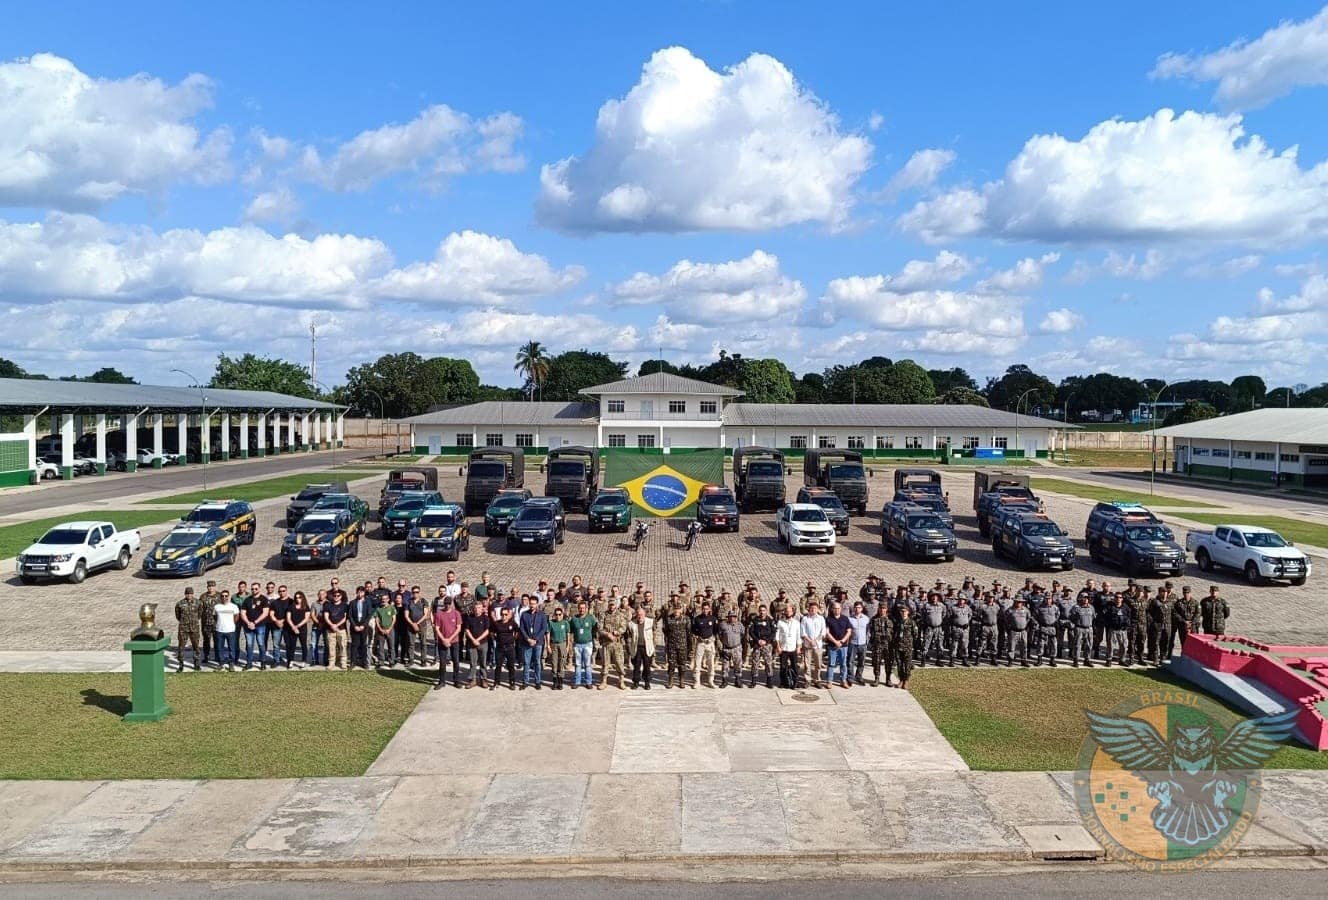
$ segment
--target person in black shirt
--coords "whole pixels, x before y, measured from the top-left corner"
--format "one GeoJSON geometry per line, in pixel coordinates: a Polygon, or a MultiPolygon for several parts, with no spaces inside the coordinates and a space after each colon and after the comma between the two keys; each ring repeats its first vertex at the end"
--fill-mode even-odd
{"type": "Polygon", "coordinates": [[[406,615],[406,598],[410,596],[409,592],[398,591],[394,593],[392,602],[396,613],[393,628],[394,632],[395,664],[409,666],[412,658],[411,647],[411,633],[406,615]]]}
{"type": "Polygon", "coordinates": [[[324,605],[323,620],[325,631],[326,650],[325,667],[334,666],[344,671],[347,667],[347,625],[348,607],[343,598],[344,592],[333,589],[324,605]]]}
{"type": "Polygon", "coordinates": [[[373,611],[362,587],[357,587],[355,599],[349,604],[348,615],[351,648],[350,659],[351,667],[359,667],[365,670],[369,669],[369,641],[373,611]]]}
{"type": "Polygon", "coordinates": [[[463,643],[469,658],[469,679],[466,685],[467,690],[478,683],[481,687],[485,686],[485,657],[487,644],[490,636],[490,626],[491,622],[485,601],[477,600],[469,612],[464,616],[463,635],[463,643]]]}
{"type": "Polygon", "coordinates": [[[515,673],[517,656],[516,645],[520,630],[518,625],[513,619],[512,610],[505,606],[501,609],[500,618],[492,624],[491,629],[494,636],[495,648],[495,658],[491,691],[497,686],[502,668],[507,667],[509,679],[509,689],[515,690],[515,673]]]}
{"type": "Polygon", "coordinates": [[[693,689],[699,688],[703,667],[707,673],[707,685],[714,689],[714,672],[716,657],[714,637],[718,622],[712,611],[710,601],[706,600],[701,603],[701,611],[692,617],[691,625],[694,647],[692,662],[693,672],[693,689]]]}
{"type": "Polygon", "coordinates": [[[757,612],[750,621],[747,631],[750,650],[750,664],[751,668],[749,687],[755,688],[758,665],[764,669],[767,688],[773,688],[773,649],[775,644],[776,624],[769,614],[765,604],[760,604],[757,612]]]}
{"type": "Polygon", "coordinates": [[[286,620],[290,605],[290,599],[287,593],[287,589],[284,585],[277,588],[276,596],[270,600],[269,607],[270,611],[268,632],[272,649],[272,657],[274,668],[282,665],[284,656],[288,668],[289,662],[288,654],[284,654],[286,620]]]}
{"type": "Polygon", "coordinates": [[[311,620],[309,604],[303,591],[295,591],[294,598],[285,617],[284,641],[286,657],[285,668],[290,669],[297,643],[301,649],[305,667],[309,665],[308,627],[311,620]]]}
{"type": "Polygon", "coordinates": [[[244,629],[246,653],[245,671],[252,668],[253,652],[257,648],[260,670],[265,668],[264,647],[269,615],[268,600],[261,592],[255,591],[242,605],[240,620],[244,629]]]}

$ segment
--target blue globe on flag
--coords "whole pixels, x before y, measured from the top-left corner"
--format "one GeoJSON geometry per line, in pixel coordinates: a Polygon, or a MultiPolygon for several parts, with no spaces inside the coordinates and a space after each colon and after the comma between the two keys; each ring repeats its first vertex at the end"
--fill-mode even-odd
{"type": "Polygon", "coordinates": [[[688,488],[679,477],[668,474],[658,474],[650,477],[645,481],[640,490],[642,498],[649,506],[664,512],[675,510],[688,502],[689,494],[688,488]]]}

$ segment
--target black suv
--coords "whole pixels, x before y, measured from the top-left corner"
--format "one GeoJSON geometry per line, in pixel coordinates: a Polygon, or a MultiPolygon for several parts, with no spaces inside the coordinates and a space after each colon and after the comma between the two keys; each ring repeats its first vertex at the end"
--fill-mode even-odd
{"type": "Polygon", "coordinates": [[[1021,568],[1056,568],[1068,571],[1074,568],[1075,549],[1068,533],[1044,514],[1024,511],[1005,511],[991,521],[992,552],[998,558],[1005,557],[1011,559],[1021,568]]]}
{"type": "Polygon", "coordinates": [[[943,495],[927,490],[915,490],[904,489],[896,492],[892,501],[898,503],[910,503],[928,510],[939,518],[945,528],[953,530],[954,526],[953,516],[945,500],[943,495]]]}
{"type": "Polygon", "coordinates": [[[1030,489],[1022,488],[1005,488],[1001,490],[983,493],[979,498],[976,514],[979,533],[984,537],[990,536],[992,524],[1005,512],[1025,512],[1036,513],[1042,510],[1040,502],[1030,489]]]}
{"type": "Polygon", "coordinates": [[[309,484],[289,501],[286,511],[286,521],[287,527],[294,527],[308,510],[325,494],[334,493],[344,494],[349,492],[347,482],[337,482],[314,484],[309,484]]]}
{"type": "Polygon", "coordinates": [[[553,553],[556,545],[565,542],[565,521],[561,501],[556,498],[535,498],[524,504],[509,524],[507,532],[507,548],[509,552],[528,549],[537,549],[547,553],[553,553]]]}
{"type": "Polygon", "coordinates": [[[696,521],[705,529],[721,529],[735,532],[739,530],[740,522],[739,509],[734,495],[730,489],[721,485],[706,485],[701,489],[696,506],[696,521]]]}
{"type": "Polygon", "coordinates": [[[884,550],[898,550],[910,562],[924,559],[954,561],[957,546],[957,539],[952,529],[946,525],[934,511],[913,503],[893,502],[883,508],[881,541],[884,550]]]}
{"type": "Polygon", "coordinates": [[[850,525],[850,514],[836,493],[832,489],[816,487],[801,487],[798,492],[796,502],[814,504],[820,506],[824,511],[829,521],[838,535],[848,535],[850,525]]]}
{"type": "Polygon", "coordinates": [[[1174,539],[1172,532],[1158,521],[1150,511],[1139,505],[1103,502],[1096,505],[1087,521],[1085,541],[1093,562],[1118,564],[1131,576],[1148,573],[1161,576],[1182,574],[1185,564],[1185,551],[1174,539]]]}

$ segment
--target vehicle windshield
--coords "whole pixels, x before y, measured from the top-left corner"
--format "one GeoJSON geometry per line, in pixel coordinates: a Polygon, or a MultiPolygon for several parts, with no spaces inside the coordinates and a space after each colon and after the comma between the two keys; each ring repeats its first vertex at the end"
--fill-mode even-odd
{"type": "Polygon", "coordinates": [[[349,497],[345,496],[328,496],[324,495],[314,505],[314,509],[332,509],[349,508],[351,501],[349,497]]]}
{"type": "Polygon", "coordinates": [[[300,534],[330,534],[335,533],[337,529],[336,522],[331,519],[318,519],[312,520],[305,518],[299,525],[296,530],[300,534]]]}
{"type": "Polygon", "coordinates": [[[200,542],[204,535],[197,533],[187,533],[173,532],[166,535],[160,542],[160,546],[166,548],[188,547],[193,546],[200,542]]]}
{"type": "Polygon", "coordinates": [[[827,511],[836,513],[845,512],[845,508],[837,496],[832,496],[821,495],[812,497],[812,501],[827,511]]]}
{"type": "Polygon", "coordinates": [[[919,478],[906,478],[901,487],[906,490],[941,493],[941,487],[939,483],[931,480],[922,480],[919,478]]]}
{"type": "Polygon", "coordinates": [[[859,464],[837,464],[829,466],[829,478],[860,479],[864,478],[864,468],[859,464]]]}
{"type": "Polygon", "coordinates": [[[796,509],[791,512],[791,520],[797,522],[825,522],[827,521],[824,511],[819,508],[814,509],[796,509]]]}
{"type": "Polygon", "coordinates": [[[551,476],[571,477],[580,478],[584,477],[585,473],[585,464],[577,461],[555,461],[548,464],[548,471],[551,476]]]}
{"type": "Polygon", "coordinates": [[[525,502],[525,498],[521,496],[512,496],[500,496],[494,499],[491,504],[491,508],[504,509],[510,509],[519,507],[525,502]]]}
{"type": "Polygon", "coordinates": [[[735,502],[732,494],[727,491],[714,491],[701,495],[700,502],[704,505],[733,505],[735,502]]]}
{"type": "Polygon", "coordinates": [[[80,545],[84,543],[87,535],[86,530],[74,529],[53,529],[45,534],[37,543],[41,544],[62,545],[80,545]]]}
{"type": "Polygon", "coordinates": [[[308,501],[315,500],[327,493],[327,487],[307,487],[300,491],[296,498],[298,501],[308,501]]]}
{"type": "Polygon", "coordinates": [[[553,521],[554,516],[552,509],[545,507],[532,507],[521,510],[517,518],[518,523],[540,523],[553,521]]]}
{"type": "Polygon", "coordinates": [[[919,515],[908,517],[908,527],[911,529],[943,529],[945,524],[937,517],[933,515],[919,515]]]}
{"type": "Polygon", "coordinates": [[[946,509],[944,501],[938,498],[926,497],[914,497],[911,501],[915,505],[938,512],[946,509]]]}
{"type": "Polygon", "coordinates": [[[756,476],[763,477],[777,477],[782,478],[784,473],[782,464],[775,462],[766,461],[768,462],[756,462],[750,463],[747,467],[747,471],[748,477],[756,476]]]}
{"type": "Polygon", "coordinates": [[[506,474],[506,465],[498,461],[475,461],[470,464],[468,470],[468,475],[471,476],[487,478],[503,478],[506,474]]]}
{"type": "Polygon", "coordinates": [[[993,490],[1003,498],[1023,498],[1034,499],[1034,495],[1030,489],[1022,487],[1008,486],[1002,486],[993,490]]]}
{"type": "Polygon", "coordinates": [[[452,528],[456,524],[454,515],[450,513],[431,513],[421,517],[418,523],[419,527],[424,528],[452,528]]]}
{"type": "Polygon", "coordinates": [[[1059,526],[1051,522],[1032,522],[1023,524],[1022,529],[1022,533],[1029,536],[1048,537],[1057,537],[1061,536],[1059,526]]]}
{"type": "Polygon", "coordinates": [[[1162,541],[1169,540],[1170,536],[1163,528],[1153,525],[1146,526],[1132,526],[1126,529],[1128,539],[1132,541],[1142,541],[1147,540],[1162,541]]]}
{"type": "Polygon", "coordinates": [[[1247,546],[1254,547],[1277,548],[1290,546],[1279,534],[1272,532],[1241,532],[1247,546]]]}
{"type": "Polygon", "coordinates": [[[597,496],[592,505],[595,506],[616,506],[626,504],[627,498],[625,494],[617,493],[605,493],[597,496]]]}
{"type": "Polygon", "coordinates": [[[385,490],[389,492],[400,492],[417,489],[424,483],[418,480],[394,480],[387,483],[385,490]]]}
{"type": "Polygon", "coordinates": [[[195,522],[220,522],[224,520],[226,512],[224,508],[200,508],[192,511],[185,517],[184,521],[195,522]]]}
{"type": "Polygon", "coordinates": [[[414,511],[423,509],[426,504],[424,500],[420,499],[405,499],[397,502],[393,507],[393,511],[402,512],[414,511]]]}

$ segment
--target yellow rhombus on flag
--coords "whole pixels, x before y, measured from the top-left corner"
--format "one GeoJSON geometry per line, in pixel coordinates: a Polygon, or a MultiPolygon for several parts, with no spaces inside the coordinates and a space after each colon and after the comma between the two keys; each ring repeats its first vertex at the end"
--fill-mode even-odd
{"type": "Polygon", "coordinates": [[[705,482],[690,477],[664,463],[642,475],[621,483],[621,487],[626,489],[633,503],[647,514],[658,517],[671,517],[685,511],[697,502],[701,490],[705,482]]]}

